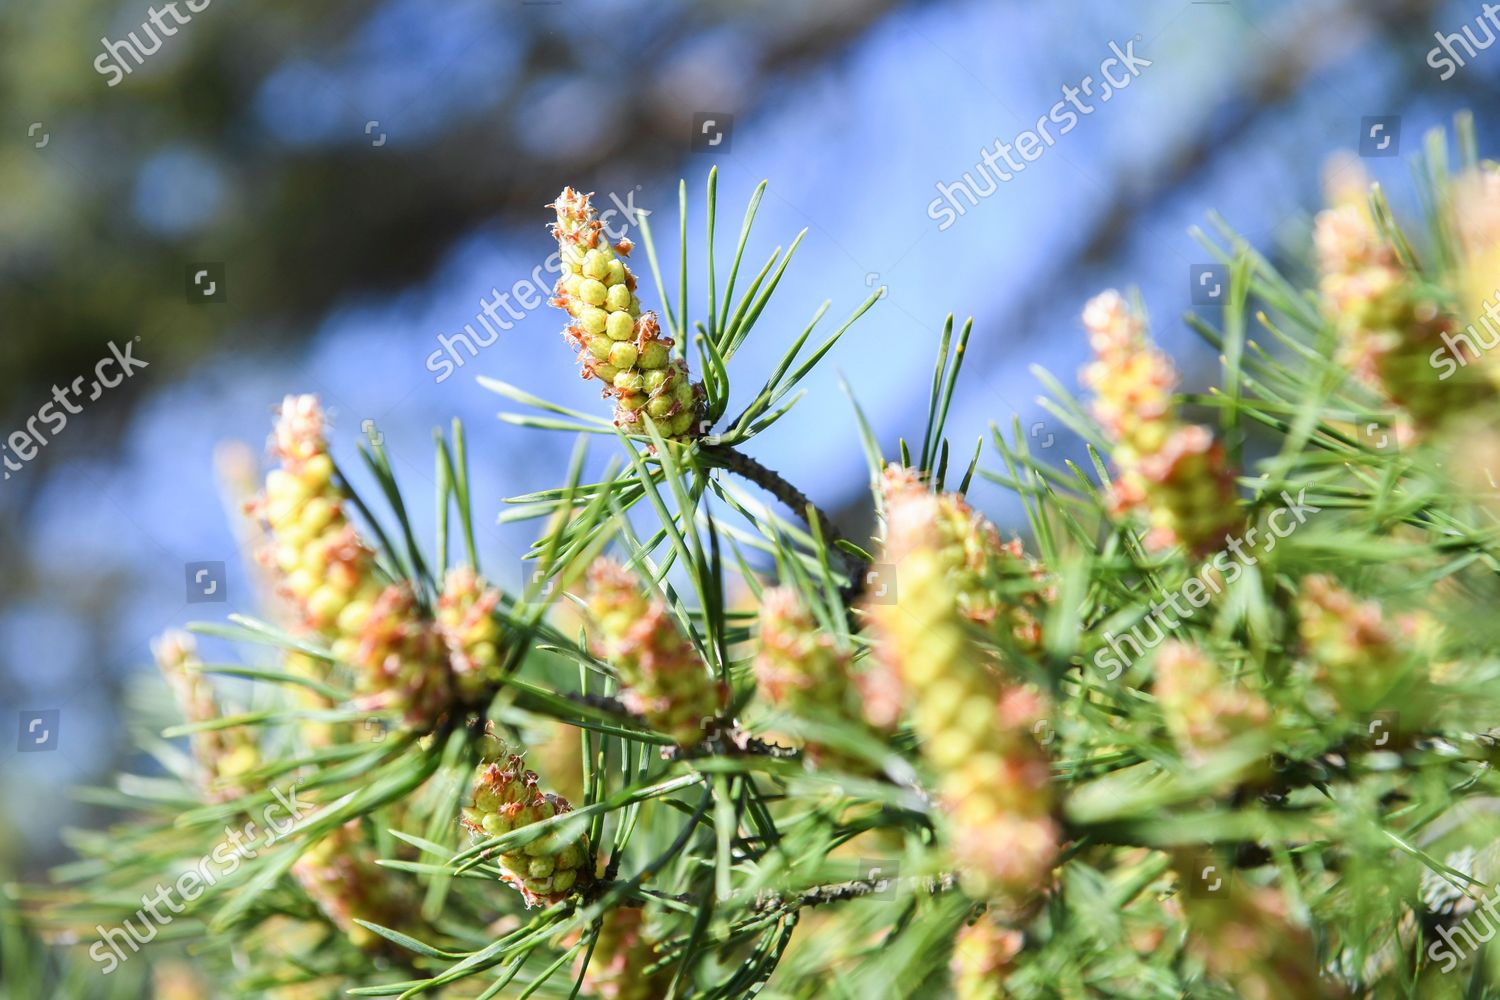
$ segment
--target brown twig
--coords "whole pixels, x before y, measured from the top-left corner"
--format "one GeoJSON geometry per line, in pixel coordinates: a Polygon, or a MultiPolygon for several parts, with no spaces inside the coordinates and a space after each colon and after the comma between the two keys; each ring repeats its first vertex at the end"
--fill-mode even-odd
{"type": "MultiPolygon", "coordinates": [[[[795,759],[801,757],[801,751],[791,747],[782,746],[749,734],[732,724],[717,720],[707,720],[704,725],[704,739],[698,746],[690,748],[671,746],[663,748],[663,758],[669,760],[687,756],[721,755],[726,756],[765,756],[783,759],[795,759]]],[[[643,728],[650,728],[647,721],[628,710],[619,699],[608,695],[569,693],[566,698],[576,703],[617,716],[643,728]]]]}
{"type": "MultiPolygon", "coordinates": [[[[803,892],[795,898],[793,908],[797,909],[863,897],[892,890],[894,882],[899,881],[934,895],[955,888],[957,884],[956,875],[945,873],[933,878],[921,877],[904,880],[888,879],[860,879],[838,884],[819,886],[803,892]]],[[[787,901],[780,893],[768,892],[758,895],[753,910],[762,911],[787,907],[787,901]]]]}
{"type": "MultiPolygon", "coordinates": [[[[796,894],[784,894],[769,890],[757,893],[749,909],[754,912],[765,912],[781,909],[793,910],[869,896],[876,893],[890,891],[897,882],[924,890],[933,895],[957,888],[957,877],[951,873],[943,873],[934,877],[915,877],[903,880],[891,879],[861,879],[815,887],[796,894]]],[[[699,902],[699,896],[692,894],[669,894],[651,890],[642,890],[644,894],[690,904],[699,902]]]]}
{"type": "Polygon", "coordinates": [[[814,522],[825,544],[843,558],[850,583],[840,591],[846,605],[852,604],[862,593],[870,566],[865,560],[839,547],[837,543],[846,539],[827,513],[817,506],[799,489],[778,473],[734,448],[722,445],[700,445],[699,454],[711,465],[736,474],[764,489],[812,526],[814,522]]]}

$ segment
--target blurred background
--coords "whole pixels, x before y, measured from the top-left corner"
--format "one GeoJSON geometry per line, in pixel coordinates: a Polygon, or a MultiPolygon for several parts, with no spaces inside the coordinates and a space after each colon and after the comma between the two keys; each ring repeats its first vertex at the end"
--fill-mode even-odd
{"type": "MultiPolygon", "coordinates": [[[[475,383],[484,374],[602,416],[597,386],[579,381],[558,314],[523,288],[552,249],[545,206],[565,183],[595,192],[599,206],[652,209],[662,259],[676,260],[676,180],[688,180],[690,255],[701,261],[704,178],[718,165],[722,261],[756,183],[770,180],[745,265],[751,270],[805,227],[808,235],[731,374],[743,398],[826,299],[836,324],[881,284],[889,291],[834,352],[797,410],[749,448],[859,533],[868,497],[855,420],[836,378],[848,379],[888,450],[923,427],[931,362],[946,313],[974,317],[975,333],[949,428],[956,445],[1018,420],[1032,447],[1068,454],[1068,436],[1036,405],[1038,364],[1071,385],[1086,348],[1076,316],[1087,297],[1107,285],[1140,287],[1160,337],[1202,381],[1215,359],[1183,326],[1184,312],[1216,310],[1196,267],[1212,260],[1188,232],[1215,212],[1290,271],[1306,276],[1306,240],[1327,156],[1366,143],[1364,165],[1410,211],[1408,159],[1425,131],[1472,107],[1486,154],[1500,148],[1500,49],[1476,5],[1408,0],[1129,0],[1115,4],[978,0],[477,0],[232,4],[0,0],[0,440],[5,461],[0,514],[0,872],[32,876],[67,856],[61,830],[93,819],[69,789],[131,766],[126,694],[151,674],[149,640],[165,628],[253,606],[252,586],[227,508],[263,450],[274,408],[286,392],[319,392],[331,410],[346,466],[362,430],[383,434],[421,523],[430,523],[433,429],[461,416],[468,430],[485,572],[514,586],[535,525],[497,525],[505,497],[558,485],[572,439],[501,424],[495,414],[515,407],[475,383]],[[984,152],[1034,126],[1117,52],[1133,52],[1132,76],[1046,145],[998,181],[984,152]],[[137,359],[129,379],[65,410],[54,395],[118,352],[137,359]],[[501,335],[473,353],[455,339],[497,293],[510,293],[501,335]],[[52,711],[56,730],[35,753],[20,720],[52,711]]],[[[974,499],[1009,531],[1022,526],[1001,490],[978,482],[974,499]]],[[[699,267],[690,298],[704,302],[699,267]]],[[[660,307],[648,278],[641,298],[660,307]]]]}

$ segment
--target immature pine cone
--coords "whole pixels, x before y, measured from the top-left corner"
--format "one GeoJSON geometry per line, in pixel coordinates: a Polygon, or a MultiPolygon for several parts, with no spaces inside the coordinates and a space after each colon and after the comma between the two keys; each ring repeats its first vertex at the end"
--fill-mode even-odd
{"type": "MultiPolygon", "coordinates": [[[[200,787],[209,797],[217,801],[227,801],[238,797],[246,790],[240,779],[261,762],[255,730],[247,727],[235,727],[195,732],[190,736],[190,743],[199,772],[200,787]]],[[[158,667],[171,687],[185,721],[191,723],[208,722],[220,718],[222,714],[209,678],[190,668],[201,665],[195,640],[187,633],[171,629],[153,642],[152,647],[158,667]]]]}
{"type": "MultiPolygon", "coordinates": [[[[477,841],[504,835],[527,826],[572,811],[567,799],[539,791],[537,774],[525,769],[522,757],[511,752],[503,740],[488,732],[482,739],[479,764],[472,794],[472,804],[462,810],[461,823],[477,841]]],[[[504,880],[522,893],[528,907],[557,902],[589,882],[587,836],[580,833],[576,839],[561,847],[555,846],[553,834],[544,834],[524,846],[500,854],[496,857],[504,880]]]]}
{"type": "Polygon", "coordinates": [[[282,591],[292,599],[311,628],[335,639],[334,654],[347,662],[354,638],[382,588],[374,573],[374,554],[359,538],[345,512],[346,494],[333,480],[334,468],[325,436],[325,418],[315,395],[288,396],[283,401],[273,438],[274,450],[282,466],[267,473],[264,495],[252,504],[265,521],[274,547],[261,557],[277,572],[282,591]]]}
{"type": "MultiPolygon", "coordinates": [[[[759,647],[753,666],[760,693],[774,706],[802,719],[860,720],[860,697],[851,673],[852,653],[841,648],[832,635],[822,631],[791,587],[775,587],[763,592],[760,612],[759,647]]],[[[825,754],[821,747],[811,744],[806,747],[807,756],[815,762],[825,754]]]]}
{"type": "Polygon", "coordinates": [[[1109,290],[1089,301],[1082,316],[1096,358],[1081,373],[1081,381],[1095,393],[1093,412],[1114,445],[1113,457],[1118,471],[1113,500],[1120,511],[1139,509],[1146,513],[1150,528],[1145,540],[1149,547],[1160,550],[1180,543],[1199,555],[1216,549],[1243,523],[1237,507],[1234,481],[1222,446],[1206,426],[1180,422],[1173,398],[1177,375],[1168,357],[1149,343],[1143,323],[1117,291],[1109,290]]]}
{"type": "Polygon", "coordinates": [[[1358,379],[1402,408],[1420,428],[1434,426],[1449,414],[1461,413],[1488,394],[1477,381],[1482,367],[1473,337],[1458,332],[1458,322],[1401,262],[1394,248],[1380,231],[1362,196],[1347,196],[1317,217],[1314,234],[1321,276],[1319,285],[1328,313],[1339,334],[1339,361],[1348,366],[1358,379]],[[1431,363],[1436,352],[1440,364],[1431,363]]]}
{"type": "Polygon", "coordinates": [[[950,968],[956,1000],[1004,1000],[1009,996],[1002,983],[1023,947],[1023,936],[1020,931],[1003,926],[988,912],[973,923],[962,928],[956,937],[950,968]]]}
{"type": "Polygon", "coordinates": [[[333,656],[358,668],[357,685],[363,707],[376,710],[396,707],[414,729],[430,728],[452,698],[447,655],[433,623],[426,618],[406,583],[383,586],[376,574],[374,552],[360,540],[344,511],[346,495],[333,480],[333,465],[326,440],[324,415],[315,396],[286,396],[272,439],[282,467],[267,474],[265,494],[251,505],[266,522],[274,548],[263,556],[278,573],[282,588],[302,612],[309,627],[330,638],[333,656]]]}
{"type": "Polygon", "coordinates": [[[356,680],[360,706],[372,711],[399,710],[408,726],[419,731],[430,730],[452,701],[452,680],[447,649],[435,623],[424,617],[408,583],[393,584],[380,593],[361,627],[352,662],[359,668],[356,680]]]}
{"type": "Polygon", "coordinates": [[[559,245],[564,271],[555,286],[552,304],[567,311],[572,319],[564,334],[578,350],[584,378],[599,378],[604,384],[604,395],[616,397],[615,422],[631,432],[645,433],[640,416],[646,412],[666,437],[688,437],[697,434],[702,392],[690,383],[686,360],[671,358],[672,338],[663,337],[655,313],[642,314],[636,279],[624,260],[632,246],[627,239],[610,246],[587,195],[565,187],[553,206],[558,220],[550,227],[559,245]]]}
{"type": "Polygon", "coordinates": [[[504,637],[501,624],[493,617],[501,598],[499,591],[489,585],[469,567],[459,567],[449,571],[439,601],[437,620],[451,659],[455,684],[464,700],[473,702],[489,693],[498,682],[504,656],[504,637]]]}
{"type": "Polygon", "coordinates": [[[1297,602],[1298,629],[1303,649],[1317,671],[1317,678],[1344,710],[1356,713],[1379,707],[1382,700],[1414,665],[1422,633],[1422,620],[1410,615],[1389,619],[1378,602],[1360,600],[1326,576],[1316,575],[1303,578],[1297,602]]]}
{"type": "MultiPolygon", "coordinates": [[[[1479,349],[1492,351],[1500,340],[1500,168],[1491,162],[1458,178],[1454,186],[1455,217],[1463,258],[1458,275],[1458,290],[1462,315],[1469,325],[1466,331],[1472,334],[1479,349]]],[[[1500,359],[1487,354],[1481,367],[1493,385],[1500,387],[1500,359]]]]}
{"type": "Polygon", "coordinates": [[[377,865],[375,853],[365,841],[360,821],[355,819],[333,830],[302,854],[293,865],[292,872],[302,887],[328,918],[358,947],[373,950],[388,947],[387,940],[354,922],[358,919],[396,930],[408,927],[415,903],[405,884],[394,879],[392,872],[377,865]]]}
{"type": "Polygon", "coordinates": [[[652,944],[644,934],[644,911],[635,907],[617,907],[606,912],[584,978],[584,987],[588,994],[605,1000],[656,1000],[667,995],[672,978],[670,966],[649,976],[642,972],[659,958],[652,944]]]}
{"type": "Polygon", "coordinates": [[[888,501],[884,561],[894,565],[899,586],[897,603],[872,603],[866,608],[878,631],[877,656],[898,673],[914,704],[913,719],[925,760],[940,780],[939,792],[948,817],[964,889],[977,898],[1026,897],[1043,888],[1056,855],[1059,831],[1052,817],[1053,801],[1049,762],[1032,735],[1044,711],[1039,698],[1022,688],[1003,688],[968,631],[971,626],[961,610],[957,585],[963,570],[963,550],[944,537],[942,503],[938,497],[921,491],[900,491],[888,501]]]}
{"type": "Polygon", "coordinates": [[[1174,640],[1163,645],[1155,657],[1155,694],[1164,715],[1167,727],[1182,753],[1191,761],[1200,760],[1240,735],[1263,728],[1270,718],[1270,709],[1264,699],[1241,686],[1232,686],[1216,662],[1198,647],[1174,640]]]}
{"type": "MultiPolygon", "coordinates": [[[[1315,943],[1306,930],[1292,922],[1282,893],[1270,886],[1246,886],[1224,872],[1220,891],[1210,894],[1190,890],[1182,893],[1188,924],[1188,949],[1202,961],[1209,974],[1233,987],[1235,995],[1246,1000],[1331,1000],[1345,995],[1334,983],[1319,977],[1315,943]]],[[[1183,886],[1199,886],[1203,872],[1198,870],[1202,860],[1179,864],[1180,881],[1183,886]]]]}
{"type": "Polygon", "coordinates": [[[888,465],[883,472],[882,491],[887,506],[900,494],[932,495],[939,518],[935,527],[955,566],[953,577],[960,609],[967,619],[1007,636],[1028,653],[1040,650],[1042,637],[1040,620],[1054,591],[1045,584],[1046,573],[1039,563],[1027,557],[1018,538],[1002,544],[996,527],[971,507],[960,494],[951,492],[933,494],[918,473],[904,466],[888,465]]]}
{"type": "MultiPolygon", "coordinates": [[[[303,719],[298,727],[298,733],[301,740],[311,748],[325,747],[337,743],[349,741],[349,724],[303,719]]],[[[330,672],[328,661],[295,650],[285,652],[283,659],[283,669],[290,675],[320,682],[327,681],[330,672]]],[[[335,702],[314,690],[300,685],[289,685],[293,698],[305,708],[314,711],[325,711],[335,707],[335,702]]]]}
{"type": "Polygon", "coordinates": [[[696,651],[680,631],[660,597],[646,598],[636,578],[627,569],[608,559],[598,559],[589,569],[586,605],[595,627],[591,645],[595,654],[616,668],[622,687],[620,697],[629,710],[644,717],[651,726],[673,737],[681,747],[691,747],[704,740],[706,725],[716,721],[724,705],[724,690],[711,678],[696,651]]]}

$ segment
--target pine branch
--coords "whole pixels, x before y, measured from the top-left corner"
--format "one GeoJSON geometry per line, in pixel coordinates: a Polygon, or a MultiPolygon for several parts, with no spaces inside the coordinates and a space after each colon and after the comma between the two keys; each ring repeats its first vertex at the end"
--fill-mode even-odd
{"type": "MultiPolygon", "coordinates": [[[[863,879],[840,884],[820,886],[802,893],[796,900],[794,908],[813,906],[859,898],[891,890],[893,880],[881,879],[863,879]]],[[[935,895],[955,889],[958,884],[957,877],[951,873],[943,873],[935,877],[916,877],[900,880],[901,884],[935,895]]],[[[756,910],[773,909],[783,904],[780,896],[774,893],[763,903],[758,900],[756,910]]]]}
{"type": "MultiPolygon", "coordinates": [[[[958,887],[957,875],[945,872],[934,877],[918,876],[905,879],[859,879],[813,887],[798,894],[784,894],[769,890],[758,893],[749,909],[753,912],[794,911],[802,908],[866,897],[876,893],[892,891],[897,885],[923,890],[933,895],[950,891],[958,887]]],[[[686,904],[695,904],[700,898],[692,894],[667,894],[643,889],[642,894],[686,904]]]]}
{"type": "Polygon", "coordinates": [[[843,557],[850,582],[840,593],[847,605],[857,599],[862,592],[870,564],[837,545],[846,538],[828,514],[816,505],[798,488],[778,473],[751,457],[731,447],[720,445],[700,445],[700,455],[712,465],[736,474],[764,489],[806,521],[810,511],[826,543],[843,557]]]}
{"type": "MultiPolygon", "coordinates": [[[[733,725],[714,720],[704,724],[705,739],[700,745],[687,752],[677,746],[663,747],[663,758],[669,760],[702,755],[743,756],[764,756],[787,759],[799,759],[802,753],[795,748],[783,746],[751,735],[733,725]]],[[[629,710],[619,699],[608,695],[569,693],[568,699],[591,708],[610,713],[643,728],[649,728],[649,724],[642,718],[629,710]]]]}

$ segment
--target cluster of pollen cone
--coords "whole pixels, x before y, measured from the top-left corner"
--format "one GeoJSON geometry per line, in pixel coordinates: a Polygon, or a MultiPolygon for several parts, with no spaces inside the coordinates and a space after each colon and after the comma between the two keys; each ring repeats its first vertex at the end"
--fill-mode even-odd
{"type": "Polygon", "coordinates": [[[267,475],[263,494],[250,505],[262,521],[268,542],[260,555],[305,630],[326,640],[333,659],[352,668],[359,706],[370,711],[397,711],[411,729],[429,730],[454,706],[479,698],[497,682],[504,638],[493,615],[501,596],[468,567],[454,568],[445,579],[435,613],[424,606],[411,582],[386,579],[379,568],[374,550],[361,538],[349,517],[350,497],[336,477],[326,438],[326,418],[315,396],[288,396],[282,406],[273,437],[273,451],[280,464],[267,475]]]}
{"type": "MultiPolygon", "coordinates": [[[[778,717],[853,726],[882,743],[904,722],[913,733],[941,841],[962,891],[983,907],[960,929],[952,958],[957,995],[967,1000],[1005,996],[999,984],[1024,946],[1019,922],[1050,890],[1067,838],[1048,751],[1051,710],[1026,663],[1045,654],[1043,627],[1056,594],[1050,573],[954,492],[944,492],[915,470],[893,465],[883,470],[878,559],[897,574],[893,596],[867,594],[850,614],[859,639],[826,627],[795,587],[767,587],[749,643],[757,698],[778,717]]],[[[287,670],[321,681],[346,670],[360,708],[397,714],[417,734],[477,711],[500,684],[511,646],[499,616],[502,595],[469,566],[453,569],[429,598],[408,581],[391,579],[350,518],[351,499],[330,458],[324,413],[313,396],[288,396],[272,436],[277,464],[251,508],[265,527],[265,561],[303,634],[321,641],[330,658],[289,653],[287,670]]],[[[1094,356],[1082,375],[1115,464],[1111,516],[1139,518],[1147,549],[1182,548],[1195,557],[1218,548],[1245,522],[1225,448],[1212,431],[1180,414],[1173,363],[1149,341],[1143,316],[1113,290],[1090,300],[1082,318],[1094,356]]],[[[552,206],[563,271],[552,301],[571,317],[566,331],[587,378],[601,380],[621,428],[644,433],[646,417],[668,438],[691,438],[702,428],[703,397],[652,312],[643,312],[626,240],[609,242],[587,196],[566,187],[552,206]]],[[[710,668],[690,620],[676,616],[656,587],[623,564],[601,558],[588,568],[581,605],[590,651],[611,671],[620,705],[688,757],[703,752],[727,720],[731,690],[710,668]]],[[[1342,203],[1318,222],[1324,293],[1339,315],[1343,349],[1361,378],[1406,409],[1419,428],[1437,419],[1428,385],[1410,377],[1411,358],[1453,327],[1453,316],[1437,312],[1363,209],[1342,203]]],[[[459,821],[498,875],[531,906],[549,906],[598,887],[594,850],[571,808],[491,726],[476,741],[476,766],[459,821]]],[[[1360,712],[1379,702],[1424,654],[1425,622],[1389,616],[1322,577],[1307,578],[1295,609],[1299,658],[1309,664],[1311,683],[1340,709],[1360,712]]],[[[1211,650],[1172,640],[1154,655],[1152,691],[1168,734],[1189,763],[1275,723],[1268,699],[1231,679],[1211,650]]],[[[411,900],[380,891],[381,873],[357,821],[331,832],[299,861],[292,873],[335,924],[366,947],[373,941],[356,919],[398,927],[411,900]]],[[[642,910],[623,906],[601,916],[588,983],[597,996],[657,996],[665,984],[634,973],[655,959],[642,910]]],[[[1250,894],[1238,908],[1206,912],[1203,939],[1281,964],[1297,933],[1269,895],[1250,894]]],[[[255,742],[242,728],[203,731],[193,743],[205,795],[232,798],[259,764],[255,742]]],[[[209,721],[219,711],[188,639],[173,636],[158,646],[158,657],[191,722],[209,721]]],[[[872,764],[808,738],[797,741],[806,765],[880,779],[872,764]]],[[[1300,968],[1268,979],[1241,960],[1210,957],[1253,996],[1302,978],[1300,968]]],[[[300,688],[312,707],[332,707],[300,688]]]]}
{"type": "MultiPolygon", "coordinates": [[[[411,582],[386,579],[379,567],[374,549],[361,537],[350,517],[351,497],[336,475],[328,444],[326,418],[316,396],[288,396],[282,404],[271,441],[277,465],[266,476],[263,492],[249,506],[261,522],[266,543],[259,554],[291,612],[294,627],[327,644],[332,663],[297,651],[288,654],[288,672],[324,682],[340,669],[352,675],[356,706],[365,711],[396,714],[404,726],[421,733],[431,729],[445,717],[482,702],[497,682],[505,645],[501,624],[493,617],[501,596],[469,567],[454,568],[446,577],[435,608],[426,608],[411,582]]],[[[410,926],[414,902],[407,888],[375,863],[378,855],[357,820],[334,830],[305,851],[292,870],[298,882],[329,919],[357,945],[369,949],[385,947],[384,941],[357,923],[358,919],[398,929],[410,926]]],[[[309,722],[303,734],[312,745],[367,737],[365,732],[309,722]]],[[[297,686],[296,695],[312,708],[331,708],[318,694],[297,686]]]]}

